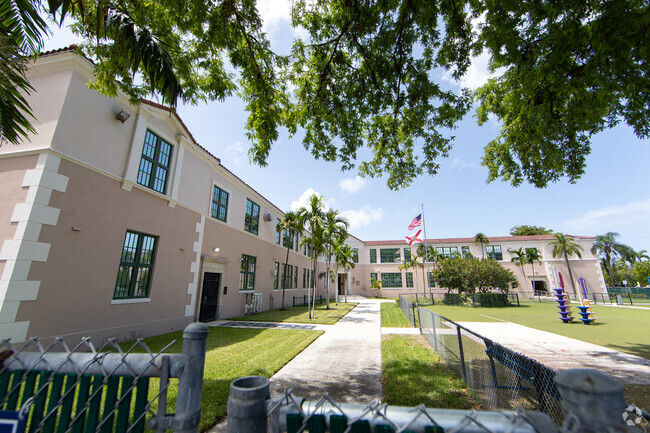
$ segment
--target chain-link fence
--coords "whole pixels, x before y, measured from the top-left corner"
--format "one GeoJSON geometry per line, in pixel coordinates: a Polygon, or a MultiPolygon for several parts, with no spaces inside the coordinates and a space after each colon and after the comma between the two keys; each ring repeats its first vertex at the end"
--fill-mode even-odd
{"type": "Polygon", "coordinates": [[[562,413],[560,409],[560,396],[553,379],[557,373],[536,361],[498,344],[428,309],[418,308],[420,328],[422,334],[447,365],[454,369],[472,391],[491,409],[497,409],[521,407],[531,410],[538,410],[548,415],[557,423],[562,422],[562,413]]]}
{"type": "Polygon", "coordinates": [[[317,401],[307,401],[292,394],[291,390],[286,390],[282,397],[270,399],[268,379],[257,376],[241,378],[231,382],[228,404],[228,433],[296,433],[306,431],[313,433],[328,431],[338,433],[391,433],[413,432],[424,433],[560,433],[632,432],[626,426],[644,425],[634,410],[626,409],[622,385],[606,375],[592,370],[571,370],[559,376],[556,382],[566,401],[562,408],[568,421],[559,429],[547,414],[520,408],[513,411],[476,411],[426,408],[422,406],[410,407],[388,406],[376,400],[366,404],[337,403],[325,395],[317,401]]]}
{"type": "Polygon", "coordinates": [[[14,417],[17,425],[24,426],[28,432],[102,432],[142,432],[146,428],[162,432],[172,429],[177,432],[198,432],[205,356],[208,327],[194,322],[184,329],[182,354],[164,354],[174,341],[155,354],[139,339],[125,351],[115,340],[110,340],[98,350],[86,338],[71,349],[60,337],[45,347],[36,339],[30,340],[17,350],[8,339],[0,342],[1,363],[0,368],[0,408],[6,417],[14,417]],[[177,382],[177,402],[174,413],[169,414],[168,391],[172,380],[177,382]]]}

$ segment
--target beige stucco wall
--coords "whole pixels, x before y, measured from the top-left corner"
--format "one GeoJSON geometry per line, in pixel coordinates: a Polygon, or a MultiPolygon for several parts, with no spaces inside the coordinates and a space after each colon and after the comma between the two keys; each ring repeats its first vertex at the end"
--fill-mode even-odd
{"type": "MultiPolygon", "coordinates": [[[[16,227],[16,225],[11,223],[11,218],[16,204],[24,202],[27,196],[28,188],[23,188],[22,185],[26,170],[34,169],[39,155],[26,155],[26,156],[6,158],[7,157],[0,157],[0,230],[0,244],[7,239],[13,239],[16,227]]],[[[5,144],[2,148],[12,146],[5,144]]],[[[1,267],[3,262],[0,262],[1,267]]]]}
{"type": "MultiPolygon", "coordinates": [[[[273,290],[274,280],[273,273],[275,262],[284,263],[286,258],[286,248],[264,240],[259,237],[227,225],[211,218],[206,219],[203,243],[202,256],[224,262],[219,301],[219,318],[225,318],[243,315],[246,295],[249,291],[239,291],[241,256],[244,254],[256,257],[255,292],[262,293],[263,300],[262,305],[263,310],[271,309],[271,301],[275,309],[280,306],[282,290],[273,290]],[[227,294],[223,294],[223,286],[227,287],[227,294]],[[219,248],[219,253],[214,252],[215,247],[219,248]]],[[[290,251],[289,258],[289,265],[299,267],[298,283],[299,289],[285,290],[285,305],[291,305],[292,296],[300,296],[308,292],[302,288],[302,269],[310,266],[309,259],[303,255],[294,251],[290,251]]],[[[275,226],[275,221],[270,222],[260,221],[260,225],[267,224],[275,226]]]]}
{"type": "Polygon", "coordinates": [[[42,281],[37,300],[21,302],[17,320],[31,320],[28,335],[46,337],[60,335],[67,336],[73,341],[83,335],[91,335],[97,343],[110,335],[125,339],[162,333],[180,329],[194,319],[184,315],[185,306],[191,302],[187,290],[192,278],[189,267],[196,256],[192,251],[194,241],[199,238],[195,230],[201,216],[182,207],[170,208],[166,201],[135,187],[130,193],[121,188],[120,182],[64,159],[58,172],[70,178],[66,193],[53,192],[49,206],[61,209],[57,227],[44,226],[39,241],[51,243],[47,263],[33,263],[28,279],[42,281]],[[149,302],[120,304],[113,303],[113,293],[126,229],[159,236],[149,302]],[[81,229],[74,232],[73,227],[81,229]]]}

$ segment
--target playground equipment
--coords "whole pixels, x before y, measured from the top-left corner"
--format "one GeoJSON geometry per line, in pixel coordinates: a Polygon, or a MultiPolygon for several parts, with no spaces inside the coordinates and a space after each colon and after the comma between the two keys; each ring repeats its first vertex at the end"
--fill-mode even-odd
{"type": "Polygon", "coordinates": [[[572,315],[569,298],[567,294],[565,293],[563,288],[555,288],[554,291],[556,292],[555,296],[558,303],[560,318],[564,323],[569,323],[574,319],[572,315]]]}
{"type": "Polygon", "coordinates": [[[580,311],[579,313],[581,317],[580,320],[586,325],[590,324],[596,320],[591,309],[591,304],[590,306],[591,301],[587,299],[582,300],[582,305],[577,307],[580,311]]]}

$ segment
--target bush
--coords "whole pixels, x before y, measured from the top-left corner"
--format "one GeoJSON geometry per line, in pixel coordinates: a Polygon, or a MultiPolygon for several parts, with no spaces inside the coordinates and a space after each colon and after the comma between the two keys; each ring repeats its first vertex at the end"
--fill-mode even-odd
{"type": "Polygon", "coordinates": [[[473,295],[474,305],[482,307],[508,307],[508,300],[507,295],[500,293],[478,293],[473,295]]]}
{"type": "Polygon", "coordinates": [[[451,293],[447,293],[446,295],[445,293],[442,303],[445,305],[461,305],[465,303],[466,297],[463,295],[451,293]]]}

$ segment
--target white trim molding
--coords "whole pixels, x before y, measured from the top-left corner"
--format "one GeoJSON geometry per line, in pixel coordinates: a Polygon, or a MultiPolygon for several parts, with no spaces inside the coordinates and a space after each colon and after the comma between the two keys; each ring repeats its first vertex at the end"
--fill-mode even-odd
{"type": "Polygon", "coordinates": [[[190,272],[192,275],[192,282],[188,284],[187,294],[191,295],[190,303],[185,308],[185,316],[192,316],[195,314],[195,310],[197,295],[197,289],[199,277],[199,271],[201,260],[201,253],[205,223],[205,215],[201,214],[201,218],[199,222],[196,223],[196,228],[195,230],[198,235],[198,241],[193,243],[193,251],[195,254],[195,259],[190,266],[190,272]]]}
{"type": "Polygon", "coordinates": [[[48,205],[53,191],[66,192],[69,178],[58,173],[61,158],[47,151],[40,154],[35,168],[25,172],[22,186],[29,189],[25,201],[14,206],[11,222],[17,224],[14,238],[5,240],[0,249],[0,260],[6,261],[0,281],[0,336],[11,338],[13,342],[22,342],[26,341],[30,321],[16,322],[20,302],[36,300],[40,287],[41,281],[31,281],[27,279],[32,262],[47,262],[51,244],[39,242],[42,225],[57,226],[60,210],[48,205]]]}

